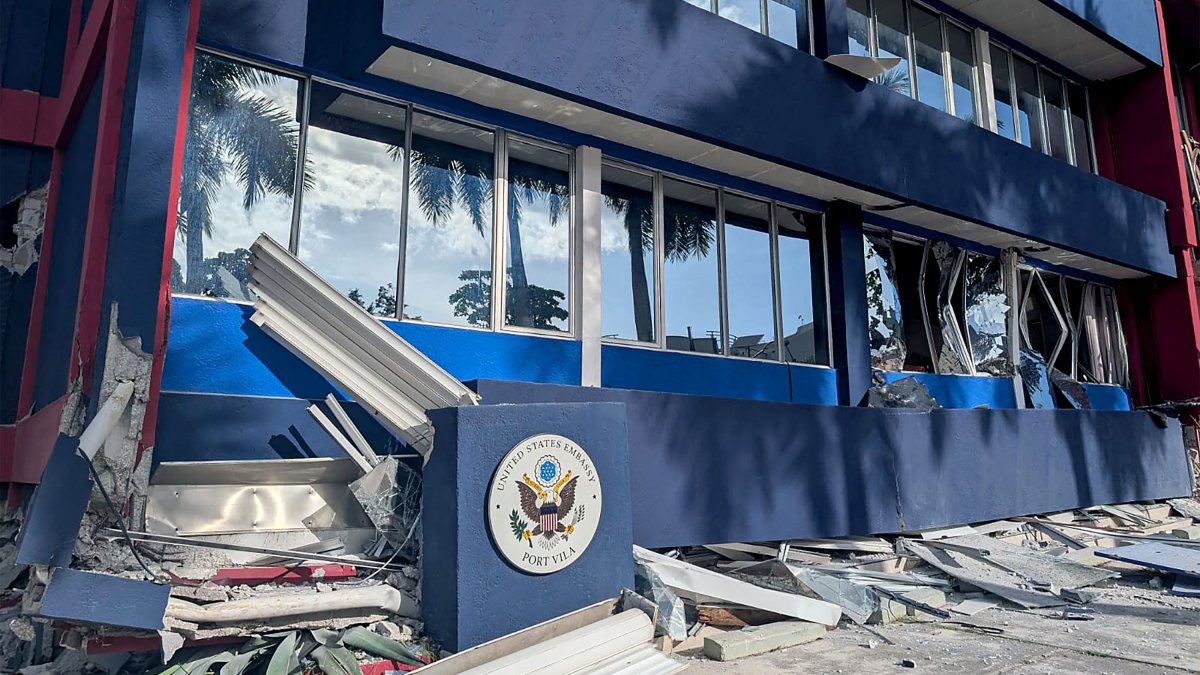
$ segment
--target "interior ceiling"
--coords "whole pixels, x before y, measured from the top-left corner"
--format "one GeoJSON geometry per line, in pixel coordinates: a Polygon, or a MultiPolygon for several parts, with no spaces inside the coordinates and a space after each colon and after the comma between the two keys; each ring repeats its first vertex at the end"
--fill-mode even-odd
{"type": "Polygon", "coordinates": [[[1072,21],[1039,0],[942,0],[948,5],[1019,42],[1031,50],[1071,69],[1089,80],[1108,80],[1141,70],[1144,64],[1120,49],[1072,21]]]}
{"type": "Polygon", "coordinates": [[[1115,279],[1146,277],[1142,272],[1053,247],[981,225],[911,205],[896,205],[894,200],[841,183],[583,105],[508,81],[392,46],[367,69],[370,74],[455,96],[472,102],[642,150],[825,201],[842,200],[860,204],[867,210],[929,230],[998,248],[1018,247],[1029,257],[1115,279]]]}

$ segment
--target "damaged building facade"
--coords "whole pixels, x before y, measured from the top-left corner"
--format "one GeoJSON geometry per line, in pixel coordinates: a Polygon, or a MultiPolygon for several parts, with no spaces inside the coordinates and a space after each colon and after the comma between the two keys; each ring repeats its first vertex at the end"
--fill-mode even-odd
{"type": "MultiPolygon", "coordinates": [[[[111,575],[147,566],[124,543],[220,539],[222,564],[248,564],[299,549],[335,567],[343,554],[381,555],[365,568],[399,577],[379,616],[410,609],[417,537],[443,568],[469,566],[470,545],[440,545],[478,514],[421,510],[420,496],[465,478],[471,456],[462,425],[508,403],[536,428],[542,403],[585,426],[620,410],[629,455],[604,497],[604,518],[624,519],[633,543],[646,548],[898,532],[1100,504],[1187,496],[1195,484],[1188,460],[1200,390],[1200,324],[1196,288],[1200,33],[1195,0],[512,0],[180,0],[0,1],[0,486],[12,524],[3,555],[35,569],[43,593],[29,612],[61,622],[163,630],[164,586],[111,575]],[[415,349],[412,361],[371,360],[374,350],[400,349],[378,327],[415,349]],[[126,606],[78,608],[70,598],[118,592],[126,606]],[[379,494],[400,500],[398,522],[380,524],[379,494]],[[459,428],[440,458],[434,428],[459,428]],[[421,385],[401,366],[427,358],[421,385]],[[379,319],[365,327],[349,302],[379,319]],[[418,405],[396,404],[397,387],[418,405]]],[[[205,614],[172,597],[168,618],[203,625],[205,614]]],[[[425,614],[464,592],[459,587],[421,598],[425,614]]],[[[608,596],[561,600],[562,611],[608,596]]]]}

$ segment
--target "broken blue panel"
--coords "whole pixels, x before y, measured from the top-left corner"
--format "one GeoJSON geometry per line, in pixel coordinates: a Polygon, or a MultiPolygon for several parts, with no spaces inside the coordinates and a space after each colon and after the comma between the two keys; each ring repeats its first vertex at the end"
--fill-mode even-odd
{"type": "Polygon", "coordinates": [[[77,454],[78,439],[59,434],[39,484],[32,497],[20,533],[17,563],[66,567],[70,566],[80,524],[85,513],[92,488],[86,460],[77,454]]]}
{"type": "Polygon", "coordinates": [[[1188,597],[1200,597],[1200,577],[1181,575],[1177,575],[1171,591],[1173,595],[1188,597]]]}
{"type": "Polygon", "coordinates": [[[1046,360],[1039,354],[1022,350],[1020,357],[1020,372],[1028,403],[1031,408],[1038,409],[1052,409],[1056,408],[1055,398],[1052,390],[1046,360]]]}
{"type": "Polygon", "coordinates": [[[74,623],[115,626],[152,631],[162,629],[171,586],[104,574],[61,568],[52,569],[50,580],[43,594],[38,616],[74,623]]]}
{"type": "Polygon", "coordinates": [[[1200,550],[1156,542],[1094,551],[1098,556],[1183,575],[1200,575],[1200,550]]]}

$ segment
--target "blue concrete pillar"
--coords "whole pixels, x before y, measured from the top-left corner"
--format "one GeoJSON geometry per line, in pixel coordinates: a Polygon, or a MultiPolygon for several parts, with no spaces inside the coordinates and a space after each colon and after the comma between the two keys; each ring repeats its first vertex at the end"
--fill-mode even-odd
{"type": "Polygon", "coordinates": [[[832,338],[830,349],[833,364],[837,373],[839,403],[843,405],[857,405],[870,387],[871,375],[866,290],[862,211],[860,205],[844,202],[832,202],[826,214],[829,280],[830,314],[832,338]]]}
{"type": "Polygon", "coordinates": [[[847,11],[847,0],[812,0],[812,12],[815,54],[819,58],[824,58],[832,54],[841,54],[849,52],[849,45],[847,11]]]}
{"type": "MultiPolygon", "coordinates": [[[[628,441],[625,404],[596,402],[468,406],[429,411],[436,432],[433,450],[423,474],[422,513],[421,612],[425,630],[447,649],[458,651],[617,595],[633,583],[632,536],[628,441]],[[600,502],[588,502],[587,516],[596,528],[588,546],[574,554],[573,562],[557,572],[539,574],[523,571],[503,557],[489,527],[490,484],[508,452],[537,434],[558,434],[570,440],[588,454],[602,490],[600,502]]],[[[546,547],[535,539],[526,539],[532,553],[540,556],[546,547]]],[[[527,524],[531,529],[539,523],[532,517],[527,524]]],[[[496,536],[512,537],[506,529],[496,536]]]]}

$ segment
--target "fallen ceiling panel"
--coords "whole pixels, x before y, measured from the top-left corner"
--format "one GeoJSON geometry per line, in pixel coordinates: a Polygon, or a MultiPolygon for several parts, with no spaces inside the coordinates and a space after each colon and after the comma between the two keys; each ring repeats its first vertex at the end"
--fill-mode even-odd
{"type": "Polygon", "coordinates": [[[459,381],[340,292],[264,233],[251,247],[250,288],[257,296],[252,321],[323,375],[348,392],[392,432],[426,456],[431,451],[433,430],[425,413],[428,409],[477,404],[477,397],[459,381]]]}

